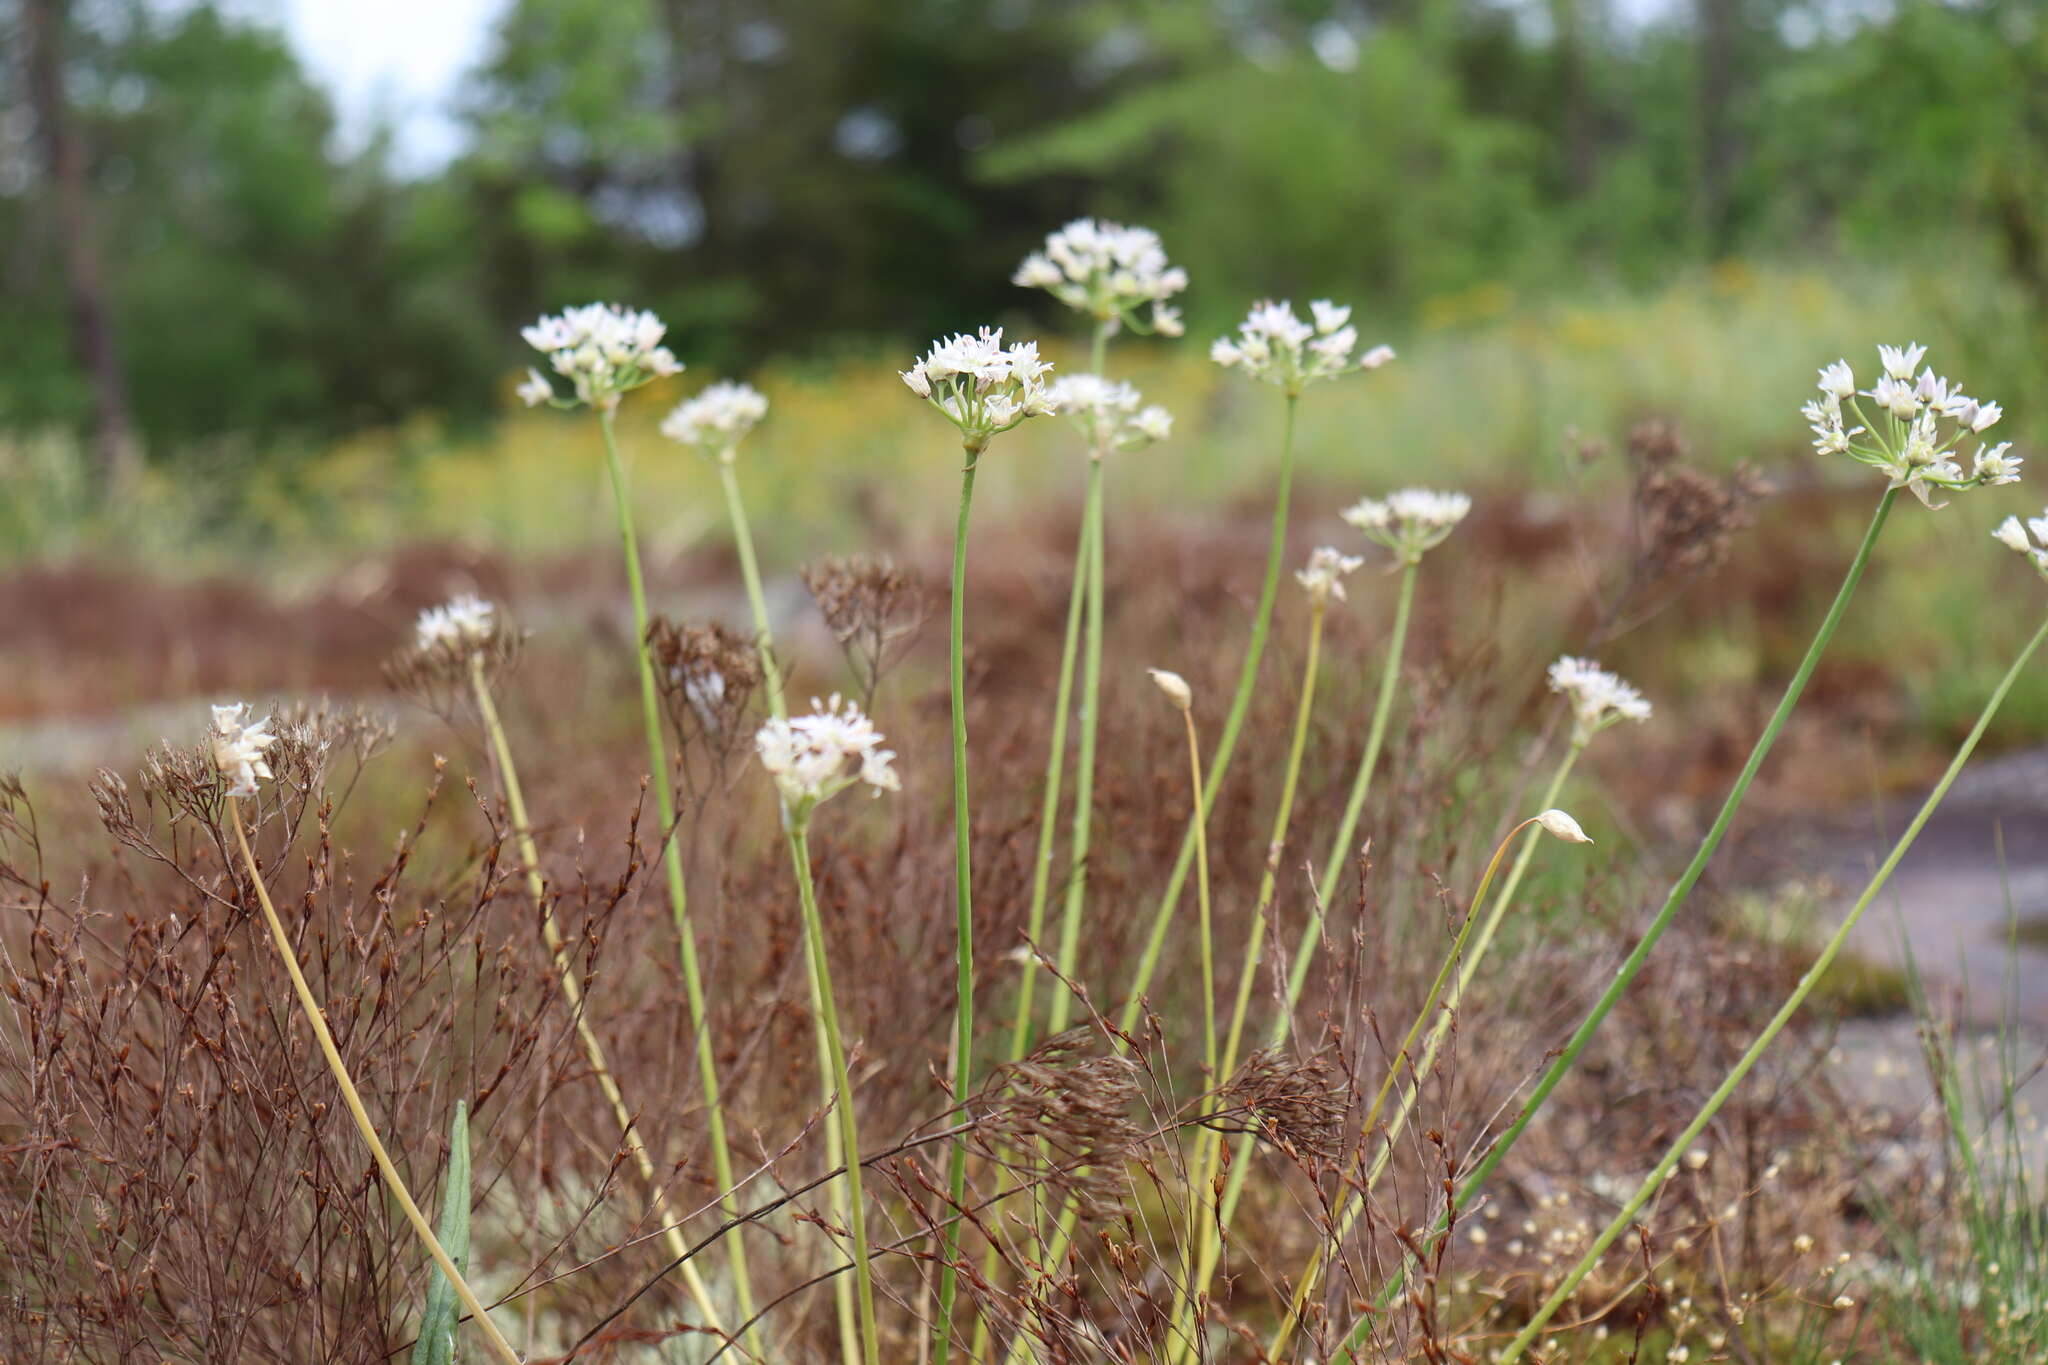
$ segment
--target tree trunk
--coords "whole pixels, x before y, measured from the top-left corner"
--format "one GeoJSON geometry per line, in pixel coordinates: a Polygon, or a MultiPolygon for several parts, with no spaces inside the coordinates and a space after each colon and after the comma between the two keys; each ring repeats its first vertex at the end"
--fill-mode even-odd
{"type": "Polygon", "coordinates": [[[94,406],[94,449],[103,495],[126,480],[138,455],[107,279],[97,240],[84,148],[71,121],[63,81],[63,46],[68,0],[24,0],[23,14],[29,93],[48,171],[65,271],[74,351],[91,384],[94,406]]]}

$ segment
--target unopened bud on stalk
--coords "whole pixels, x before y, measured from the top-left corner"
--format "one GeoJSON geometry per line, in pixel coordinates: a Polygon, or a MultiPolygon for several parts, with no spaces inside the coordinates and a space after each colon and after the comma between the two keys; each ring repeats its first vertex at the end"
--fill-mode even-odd
{"type": "Polygon", "coordinates": [[[1593,842],[1571,815],[1560,809],[1550,809],[1536,816],[1534,821],[1552,835],[1566,842],[1588,844],[1593,842]]]}
{"type": "Polygon", "coordinates": [[[1179,709],[1186,711],[1192,707],[1192,692],[1188,683],[1178,674],[1170,671],[1153,668],[1148,670],[1154,682],[1179,709]]]}

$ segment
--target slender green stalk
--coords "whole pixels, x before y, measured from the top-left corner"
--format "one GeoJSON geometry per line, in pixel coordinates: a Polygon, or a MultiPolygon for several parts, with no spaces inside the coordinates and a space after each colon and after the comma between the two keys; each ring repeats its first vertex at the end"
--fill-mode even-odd
{"type": "Polygon", "coordinates": [[[1284,557],[1294,458],[1294,434],[1298,395],[1287,395],[1271,535],[1265,574],[1240,675],[1201,796],[1199,808],[1192,819],[1154,916],[1148,940],[1118,1023],[1126,1034],[1134,1028],[1194,857],[1196,825],[1209,815],[1226,774],[1256,687],[1284,557]]]}
{"type": "MultiPolygon", "coordinates": [[[[972,937],[971,833],[968,782],[964,647],[966,558],[971,506],[980,447],[969,443],[966,447],[950,583],[949,668],[953,752],[953,782],[956,870],[956,948],[957,1000],[954,1047],[955,1122],[965,1123],[965,1100],[971,1084],[974,977],[972,937]]],[[[942,1238],[939,1290],[933,1358],[936,1365],[945,1365],[950,1356],[958,1273],[959,1223],[949,1222],[942,1238]]],[[[955,1209],[965,1205],[967,1147],[964,1133],[954,1140],[949,1163],[948,1194],[955,1209]]]]}
{"type": "MultiPolygon", "coordinates": [[[[721,1207],[729,1218],[738,1215],[737,1189],[726,1132],[707,1004],[688,903],[680,844],[674,836],[676,814],[653,665],[646,641],[649,611],[626,480],[615,437],[613,412],[600,408],[600,424],[614,498],[634,615],[634,650],[641,691],[643,725],[652,769],[652,784],[664,838],[663,863],[696,1050],[715,1179],[721,1194],[721,1207]]],[[[754,1317],[753,1299],[744,1248],[737,1237],[729,1242],[728,1253],[741,1320],[754,1317]]],[[[748,1350],[765,1360],[756,1333],[748,1332],[748,1350]]]]}
{"type": "MultiPolygon", "coordinates": [[[[1078,956],[1091,842],[1093,795],[1100,713],[1099,701],[1103,638],[1104,597],[1103,458],[1098,453],[1090,457],[1084,513],[1083,537],[1090,561],[1086,582],[1086,614],[1079,743],[1067,884],[1057,962],[1061,973],[1069,980],[1079,980],[1078,956]]],[[[1067,1028],[1072,1008],[1072,993],[1062,989],[1051,996],[1047,1032],[1055,1035],[1067,1028]]]]}
{"type": "MultiPolygon", "coordinates": [[[[587,1061],[613,1113],[628,1150],[649,1190],[655,1217],[666,1225],[663,1235],[673,1255],[681,1260],[687,1249],[679,1227],[667,1219],[668,1198],[586,1011],[582,987],[547,896],[522,787],[511,753],[509,741],[487,683],[481,654],[472,654],[470,672],[473,694],[495,755],[522,862],[528,892],[540,917],[543,939],[554,964],[587,1061]]],[[[708,1289],[693,1263],[683,1261],[684,1281],[711,1331],[723,1336],[724,1330],[708,1289]]]]}
{"type": "Polygon", "coordinates": [[[749,524],[746,516],[733,462],[728,451],[717,463],[741,568],[743,581],[755,625],[757,646],[763,671],[763,678],[771,713],[779,719],[788,715],[783,683],[774,654],[771,628],[749,524]]]}
{"type": "Polygon", "coordinates": [[[1517,1360],[1666,1180],[1689,1149],[1807,999],[1948,792],[2027,663],[2048,637],[2048,621],[2044,621],[1995,689],[1948,768],[1842,922],[1773,1017],[1627,1201],[1501,1356],[1501,1365],[1517,1360]]]}
{"type": "MultiPolygon", "coordinates": [[[[1326,1249],[1343,1243],[1389,1161],[1395,1145],[1419,1096],[1422,1078],[1430,1073],[1459,1006],[1542,840],[1542,833],[1525,820],[1501,843],[1473,900],[1473,908],[1445,965],[1459,962],[1458,972],[1415,1065],[1409,1069],[1403,1096],[1383,1139],[1372,1136],[1372,1123],[1392,1081],[1400,1074],[1415,1035],[1412,1029],[1380,1089],[1363,1132],[1379,1148],[1361,1189],[1346,1188],[1331,1237],[1317,1247],[1298,1283],[1289,1307],[1267,1350],[1275,1358],[1288,1342],[1304,1308],[1318,1286],[1326,1249]],[[1469,948],[1464,946],[1501,855],[1518,833],[1528,831],[1506,880],[1469,948]]],[[[1537,804],[1544,811],[1552,807],[1585,744],[1574,739],[1537,804]]],[[[1416,1024],[1431,1016],[1430,1004],[1426,1004],[1416,1024]]]]}
{"type": "MultiPolygon", "coordinates": [[[[1318,917],[1325,913],[1352,858],[1352,841],[1367,799],[1386,732],[1403,657],[1420,560],[1412,560],[1404,566],[1397,601],[1394,623],[1366,745],[1318,886],[1318,917]]],[[[1320,938],[1317,933],[1306,940],[1295,970],[1303,974],[1320,938]]],[[[1280,1020],[1284,1026],[1291,1018],[1291,1012],[1280,1020]]]]}
{"type": "MultiPolygon", "coordinates": [[[[1694,857],[1676,881],[1658,913],[1607,988],[1538,1083],[1521,1112],[1450,1195],[1451,1209],[1461,1207],[1495,1170],[1579,1058],[1681,908],[1722,840],[1756,775],[1795,706],[1846,611],[1899,492],[1889,487],[1881,498],[1835,598],[1780,701],[1694,857]]],[[[1368,1313],[1355,1324],[1332,1363],[1352,1361],[1369,1335],[1375,1315],[1368,1313]]],[[[1375,1303],[1389,1303],[1405,1276],[1405,1267],[1397,1269],[1380,1291],[1375,1303]]],[[[1442,1235],[1448,1224],[1448,1211],[1436,1221],[1430,1240],[1442,1235]]]]}
{"type": "Polygon", "coordinates": [[[826,1038],[841,1149],[844,1153],[853,1266],[857,1287],[862,1354],[866,1365],[879,1365],[880,1357],[859,1150],[857,1118],[830,974],[822,920],[817,906],[805,828],[800,825],[791,829],[788,836],[792,861],[798,872],[799,889],[814,978],[818,985],[820,1021],[826,1038]]]}
{"type": "MultiPolygon", "coordinates": [[[[787,698],[775,656],[772,627],[763,592],[756,553],[731,451],[726,451],[717,462],[744,585],[755,628],[755,640],[763,674],[764,689],[772,716],[779,719],[787,717],[787,698]]],[[[835,1101],[834,1069],[823,1019],[826,1000],[815,973],[807,963],[822,1104],[830,1107],[835,1101]]],[[[832,1277],[842,1354],[845,1365],[858,1361],[861,1348],[857,1322],[856,1285],[843,1276],[832,1277]]],[[[826,1128],[826,1170],[836,1169],[844,1159],[840,1127],[830,1123],[826,1128]]],[[[845,1188],[834,1180],[825,1195],[843,1222],[850,1216],[841,1203],[845,1188]]],[[[808,866],[798,869],[798,876],[808,875],[808,866]]]]}
{"type": "MultiPolygon", "coordinates": [[[[1283,563],[1294,457],[1294,432],[1298,395],[1287,395],[1269,551],[1259,602],[1255,610],[1251,637],[1212,765],[1153,920],[1144,951],[1117,1023],[1122,1034],[1129,1035],[1135,1027],[1197,849],[1197,829],[1206,821],[1225,776],[1257,682],[1283,563]]],[[[1043,1263],[1054,1268],[1066,1257],[1078,1219],[1078,1206],[1069,1198],[1056,1219],[1056,1231],[1043,1263]]],[[[1010,1359],[1019,1359],[1022,1339],[1011,1348],[1010,1359]]]]}
{"type": "MultiPolygon", "coordinates": [[[[1211,1087],[1222,1086],[1233,1072],[1261,962],[1267,919],[1277,892],[1278,871],[1288,833],[1313,706],[1327,603],[1318,599],[1312,608],[1306,659],[1281,792],[1239,978],[1230,1026],[1219,1067],[1214,1056],[1213,1027],[1210,1034],[1211,1087]]],[[[1227,1229],[1220,1220],[1204,1220],[1195,1236],[1199,1248],[1194,1275],[1186,1287],[1181,1313],[1175,1317],[1185,1329],[1176,1334],[1169,1358],[1186,1361],[1195,1350],[1208,1286],[1221,1252],[1222,1236],[1227,1229]]],[[[1222,1161],[1223,1135],[1205,1128],[1197,1142],[1197,1191],[1213,1188],[1222,1161]]]]}
{"type": "Polygon", "coordinates": [[[301,969],[291,941],[273,905],[246,837],[237,799],[230,797],[226,802],[237,846],[249,875],[261,912],[291,981],[299,1003],[361,1136],[369,1147],[383,1181],[422,1244],[484,1336],[490,1351],[505,1365],[519,1365],[519,1359],[429,1225],[377,1133],[330,1032],[320,1006],[301,969]]]}

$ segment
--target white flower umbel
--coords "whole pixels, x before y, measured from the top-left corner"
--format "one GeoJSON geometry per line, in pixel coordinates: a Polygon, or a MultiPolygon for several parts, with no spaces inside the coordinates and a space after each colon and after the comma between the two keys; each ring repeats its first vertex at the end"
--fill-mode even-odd
{"type": "Polygon", "coordinates": [[[2009,516],[1990,534],[2008,548],[2025,556],[2044,578],[2048,578],[2048,510],[2042,516],[2028,519],[2023,523],[2017,516],[2009,516]]]}
{"type": "Polygon", "coordinates": [[[274,776],[263,755],[276,741],[276,737],[266,729],[269,717],[246,720],[250,708],[245,702],[229,705],[213,704],[210,736],[215,764],[229,783],[228,794],[235,797],[249,797],[257,794],[259,780],[274,776]]]}
{"type": "Polygon", "coordinates": [[[1318,299],[1311,304],[1312,321],[1298,318],[1289,302],[1262,301],[1254,306],[1234,337],[1219,338],[1211,347],[1211,359],[1227,368],[1238,368],[1257,379],[1278,386],[1291,395],[1298,395],[1309,383],[1355,371],[1376,369],[1395,357],[1391,348],[1380,344],[1354,359],[1359,334],[1349,321],[1351,309],[1318,299]]]}
{"type": "Polygon", "coordinates": [[[1047,398],[1060,415],[1076,423],[1088,443],[1091,455],[1098,459],[1108,453],[1136,451],[1170,436],[1173,415],[1160,405],[1143,406],[1141,393],[1129,383],[1111,381],[1092,373],[1061,376],[1048,386],[1047,398]]]}
{"type": "Polygon", "coordinates": [[[900,377],[914,393],[930,402],[960,429],[964,445],[978,453],[994,435],[1010,430],[1028,417],[1056,414],[1046,378],[1053,366],[1039,358],[1036,344],[1027,342],[1004,348],[1001,329],[983,328],[976,335],[958,334],[934,344],[928,354],[900,377]]]}
{"type": "Polygon", "coordinates": [[[664,419],[659,428],[663,435],[695,450],[698,454],[729,464],[735,460],[737,444],[767,415],[768,403],[764,395],[747,384],[731,381],[719,381],[679,404],[664,419]]]}
{"type": "Polygon", "coordinates": [[[1591,660],[1566,655],[1554,662],[1547,671],[1550,690],[1566,697],[1572,708],[1575,722],[1574,745],[1583,746],[1596,734],[1624,720],[1640,723],[1648,720],[1652,713],[1651,705],[1636,688],[1591,660]]]}
{"type": "Polygon", "coordinates": [[[901,788],[893,765],[894,753],[882,747],[883,737],[855,704],[835,694],[824,704],[813,699],[814,713],[790,718],[772,718],[757,731],[755,751],[779,789],[791,828],[803,828],[815,807],[857,782],[865,782],[879,792],[901,788]]]}
{"type": "Polygon", "coordinates": [[[684,366],[661,343],[666,327],[654,314],[599,302],[543,317],[520,333],[527,343],[548,356],[554,372],[568,380],[574,396],[564,400],[546,378],[532,369],[518,393],[530,407],[543,402],[562,407],[586,405],[608,410],[615,407],[621,395],[656,378],[679,373],[684,366]]]}
{"type": "Polygon", "coordinates": [[[2003,416],[1998,403],[1975,400],[1928,367],[1913,375],[1927,351],[1923,345],[1878,346],[1883,373],[1869,389],[1859,390],[1849,362],[1840,359],[1819,371],[1819,395],[1801,408],[1814,434],[1814,447],[1820,454],[1845,454],[1886,474],[1892,488],[1907,487],[1926,505],[1936,508],[1935,493],[2018,482],[2021,459],[2009,455],[2010,445],[1978,442],[1966,471],[1959,459],[1961,442],[1981,436],[2003,416]],[[1867,412],[1860,400],[1868,398],[1875,413],[1867,412]]]}
{"type": "Polygon", "coordinates": [[[423,610],[416,623],[416,646],[422,650],[444,649],[454,654],[465,654],[490,641],[496,630],[495,605],[472,594],[462,594],[441,605],[423,610]]]}
{"type": "Polygon", "coordinates": [[[1344,520],[1393,552],[1401,562],[1412,564],[1445,539],[1470,512],[1471,499],[1462,493],[1413,488],[1396,492],[1384,499],[1364,498],[1341,513],[1344,520]]]}
{"type": "Polygon", "coordinates": [[[1164,302],[1187,288],[1187,272],[1169,264],[1157,234],[1149,229],[1082,218],[1050,234],[1042,251],[1028,255],[1011,278],[1018,287],[1045,289],[1064,304],[1101,322],[1127,324],[1137,331],[1173,337],[1183,333],[1179,311],[1164,302]],[[1138,310],[1149,307],[1149,319],[1141,319],[1138,310]]]}
{"type": "Polygon", "coordinates": [[[1296,579],[1309,594],[1312,604],[1318,608],[1324,607],[1332,597],[1340,601],[1347,600],[1341,577],[1357,570],[1364,562],[1361,557],[1345,555],[1331,547],[1323,546],[1313,551],[1307,566],[1296,572],[1296,579]]]}

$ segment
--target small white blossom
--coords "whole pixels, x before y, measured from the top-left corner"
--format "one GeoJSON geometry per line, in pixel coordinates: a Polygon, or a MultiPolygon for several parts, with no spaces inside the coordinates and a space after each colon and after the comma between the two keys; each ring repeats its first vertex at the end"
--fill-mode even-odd
{"type": "Polygon", "coordinates": [[[1992,537],[2006,547],[2025,556],[2044,578],[2048,578],[2048,511],[2041,516],[2027,519],[2023,524],[2018,517],[2009,516],[1991,532],[1992,537]]]}
{"type": "Polygon", "coordinates": [[[461,655],[490,640],[496,629],[494,605],[472,594],[462,594],[441,605],[423,610],[416,623],[416,644],[421,650],[444,649],[461,655]]]}
{"type": "Polygon", "coordinates": [[[1648,720],[1652,713],[1651,705],[1636,688],[1591,660],[1567,656],[1554,661],[1547,673],[1550,690],[1566,697],[1572,706],[1575,724],[1575,743],[1584,744],[1599,732],[1624,720],[1640,723],[1648,720]]]}
{"type": "Polygon", "coordinates": [[[769,407],[766,397],[747,384],[731,381],[719,381],[679,404],[661,421],[660,433],[704,455],[732,464],[738,443],[765,418],[769,407]]]}
{"type": "Polygon", "coordinates": [[[1175,672],[1153,668],[1147,670],[1155,683],[1178,708],[1186,712],[1192,706],[1192,691],[1185,679],[1175,672]]]}
{"type": "MultiPolygon", "coordinates": [[[[599,302],[543,317],[520,333],[528,344],[547,355],[555,372],[569,380],[573,390],[573,402],[608,409],[615,407],[621,395],[656,378],[680,373],[683,366],[661,342],[666,326],[654,314],[599,302]]],[[[529,406],[544,401],[562,404],[549,383],[536,372],[532,371],[519,393],[529,406]]]]}
{"type": "Polygon", "coordinates": [[[1098,458],[1111,451],[1133,451],[1166,438],[1171,432],[1172,415],[1159,405],[1143,406],[1141,393],[1132,385],[1091,374],[1076,374],[1059,377],[1048,386],[1047,398],[1060,415],[1073,421],[1081,430],[1092,454],[1098,458]]]}
{"type": "Polygon", "coordinates": [[[1006,349],[1002,344],[1002,330],[983,327],[976,335],[958,334],[934,344],[926,356],[900,377],[917,396],[927,399],[960,429],[965,444],[978,452],[989,439],[1031,417],[1056,414],[1046,377],[1053,367],[1039,358],[1036,343],[1019,343],[1006,349]]]}
{"type": "Polygon", "coordinates": [[[249,707],[245,702],[229,705],[213,704],[210,736],[215,764],[229,783],[228,794],[235,797],[249,797],[257,794],[259,780],[274,776],[263,755],[276,741],[276,736],[267,731],[268,716],[245,722],[249,707]]]}
{"type": "Polygon", "coordinates": [[[1994,426],[2003,414],[1997,403],[1975,400],[1929,367],[1918,370],[1927,348],[1915,343],[1902,348],[1882,345],[1878,348],[1884,373],[1867,389],[1859,390],[1847,360],[1838,360],[1819,371],[1820,398],[1807,402],[1801,409],[1814,434],[1814,449],[1824,455],[1845,454],[1886,474],[1892,488],[1907,488],[1927,506],[1937,506],[1936,493],[2018,481],[2021,461],[2008,455],[2009,444],[1978,446],[1966,473],[1960,459],[1959,443],[1994,426]],[[1870,417],[1857,400],[1868,397],[1878,417],[1870,417]]]}
{"type": "Polygon", "coordinates": [[[1187,287],[1186,270],[1169,265],[1158,235],[1149,229],[1082,218],[1069,223],[1049,235],[1042,250],[1028,255],[1011,278],[1016,286],[1046,290],[1069,307],[1105,322],[1128,323],[1137,329],[1174,337],[1183,334],[1179,311],[1164,302],[1187,287]],[[1150,305],[1150,323],[1140,322],[1137,309],[1150,305]]]}
{"type": "Polygon", "coordinates": [[[1441,543],[1470,512],[1471,499],[1462,493],[1413,488],[1398,491],[1383,499],[1364,498],[1340,514],[1344,520],[1390,550],[1404,563],[1417,563],[1424,553],[1441,543]]]}
{"type": "Polygon", "coordinates": [[[1555,837],[1567,842],[1589,844],[1593,841],[1583,830],[1572,816],[1560,809],[1552,808],[1533,818],[1535,822],[1555,837]]]}
{"type": "Polygon", "coordinates": [[[529,367],[526,371],[526,378],[517,388],[516,395],[525,405],[530,407],[549,402],[554,398],[554,391],[548,380],[535,369],[529,367]]]}
{"type": "Polygon", "coordinates": [[[800,828],[817,805],[857,782],[865,782],[877,792],[898,790],[901,782],[893,768],[894,752],[881,747],[884,738],[855,704],[835,694],[825,703],[813,699],[813,714],[768,720],[756,734],[756,755],[776,783],[791,825],[800,828]]]}
{"type": "Polygon", "coordinates": [[[1361,557],[1344,555],[1332,547],[1324,546],[1313,551],[1307,566],[1296,573],[1297,580],[1307,591],[1314,605],[1321,607],[1333,597],[1340,601],[1347,600],[1341,577],[1357,570],[1364,562],[1361,557]]]}
{"type": "Polygon", "coordinates": [[[1348,324],[1351,309],[1318,299],[1309,305],[1313,322],[1298,318],[1289,302],[1262,301],[1254,306],[1234,337],[1219,338],[1211,347],[1211,359],[1227,368],[1240,368],[1255,379],[1278,386],[1291,395],[1298,395],[1309,383],[1361,369],[1375,369],[1394,357],[1391,348],[1377,345],[1356,361],[1351,358],[1359,339],[1355,328],[1348,324]]]}

